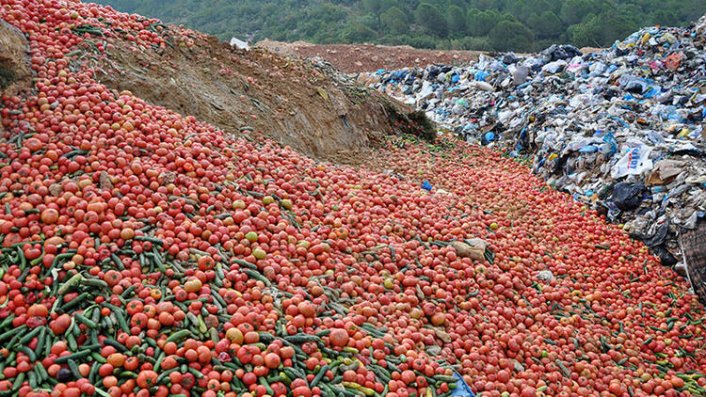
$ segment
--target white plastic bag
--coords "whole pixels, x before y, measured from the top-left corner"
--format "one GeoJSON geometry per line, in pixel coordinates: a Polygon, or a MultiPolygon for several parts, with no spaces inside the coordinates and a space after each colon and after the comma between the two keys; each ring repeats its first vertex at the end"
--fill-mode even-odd
{"type": "Polygon", "coordinates": [[[640,145],[633,148],[630,148],[614,166],[611,173],[612,177],[615,179],[621,178],[628,175],[639,175],[646,171],[650,171],[653,167],[653,162],[649,158],[652,148],[645,145],[640,145]]]}

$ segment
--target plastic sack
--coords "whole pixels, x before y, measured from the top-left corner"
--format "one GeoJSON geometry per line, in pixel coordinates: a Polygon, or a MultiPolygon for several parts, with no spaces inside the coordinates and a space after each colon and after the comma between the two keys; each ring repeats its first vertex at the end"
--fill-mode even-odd
{"type": "Polygon", "coordinates": [[[517,67],[513,70],[512,75],[513,83],[517,86],[523,84],[527,81],[529,74],[529,70],[527,67],[523,66],[518,66],[520,67],[517,67]]]}
{"type": "Polygon", "coordinates": [[[485,71],[481,70],[475,73],[474,78],[477,81],[486,81],[487,77],[491,74],[485,71]]]}
{"type": "Polygon", "coordinates": [[[486,132],[481,139],[481,144],[485,146],[495,141],[497,138],[496,134],[493,132],[486,132]]]}
{"type": "Polygon", "coordinates": [[[603,136],[603,140],[604,144],[601,147],[601,152],[605,154],[614,155],[617,151],[617,143],[613,133],[609,132],[603,136]]]}
{"type": "Polygon", "coordinates": [[[478,89],[489,92],[494,91],[493,86],[485,82],[476,81],[469,85],[471,86],[478,89]]]}
{"type": "Polygon", "coordinates": [[[639,175],[645,172],[650,171],[653,167],[653,163],[649,158],[652,148],[645,145],[641,145],[634,148],[629,149],[617,163],[612,167],[611,176],[615,179],[621,178],[629,175],[639,175]]]}
{"type": "Polygon", "coordinates": [[[645,191],[645,186],[641,183],[626,183],[622,182],[615,185],[611,198],[611,200],[617,208],[624,211],[635,209],[641,205],[643,192],[645,191]]]}
{"type": "Polygon", "coordinates": [[[475,397],[475,395],[468,384],[464,380],[461,375],[456,372],[452,375],[457,379],[456,387],[451,394],[451,396],[458,397],[475,397]]]}

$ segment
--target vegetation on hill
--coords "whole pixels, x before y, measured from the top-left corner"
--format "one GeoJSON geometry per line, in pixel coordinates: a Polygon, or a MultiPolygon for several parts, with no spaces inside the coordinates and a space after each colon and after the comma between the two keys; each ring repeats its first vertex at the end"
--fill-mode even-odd
{"type": "Polygon", "coordinates": [[[167,22],[178,23],[228,39],[232,36],[244,37],[256,40],[267,38],[284,41],[304,40],[319,43],[346,43],[369,42],[388,44],[405,44],[421,48],[536,51],[554,42],[570,42],[578,46],[606,46],[643,26],[657,24],[674,26],[688,24],[706,12],[706,3],[702,0],[415,0],[408,1],[396,0],[209,0],[98,0],[99,3],[112,5],[117,9],[160,18],[167,22]]]}

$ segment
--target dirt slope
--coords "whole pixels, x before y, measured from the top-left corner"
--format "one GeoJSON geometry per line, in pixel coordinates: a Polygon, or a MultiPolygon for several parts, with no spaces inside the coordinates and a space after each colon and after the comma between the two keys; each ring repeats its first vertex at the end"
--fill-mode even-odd
{"type": "MultiPolygon", "coordinates": [[[[99,81],[119,91],[126,90],[150,102],[212,124],[228,132],[238,133],[249,127],[311,156],[354,163],[362,161],[358,154],[366,151],[376,135],[392,132],[395,128],[389,115],[399,112],[403,114],[411,110],[375,92],[359,88],[325,64],[315,65],[308,61],[287,59],[263,49],[256,49],[249,51],[236,50],[212,37],[174,27],[156,26],[171,45],[163,49],[141,50],[131,48],[130,41],[115,41],[113,47],[108,46],[108,58],[97,58],[96,73],[99,81]]],[[[87,47],[77,58],[90,55],[91,49],[87,47]]]]}
{"type": "Polygon", "coordinates": [[[0,93],[8,95],[13,95],[19,91],[29,86],[31,75],[28,56],[28,45],[24,36],[19,30],[0,19],[0,93]]]}

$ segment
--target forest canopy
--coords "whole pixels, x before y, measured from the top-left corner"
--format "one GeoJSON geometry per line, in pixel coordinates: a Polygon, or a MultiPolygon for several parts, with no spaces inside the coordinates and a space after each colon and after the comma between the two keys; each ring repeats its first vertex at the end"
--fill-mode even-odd
{"type": "Polygon", "coordinates": [[[643,26],[659,25],[672,26],[688,25],[706,12],[706,1],[702,0],[406,0],[104,0],[97,0],[103,4],[108,4],[119,10],[159,18],[168,23],[178,23],[228,40],[233,36],[257,41],[266,38],[283,41],[303,40],[318,43],[355,43],[366,42],[396,45],[409,45],[420,48],[535,51],[554,43],[571,43],[577,46],[601,47],[608,46],[643,26]]]}

